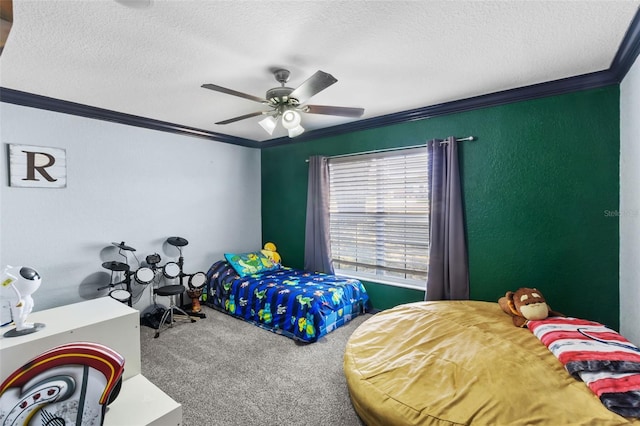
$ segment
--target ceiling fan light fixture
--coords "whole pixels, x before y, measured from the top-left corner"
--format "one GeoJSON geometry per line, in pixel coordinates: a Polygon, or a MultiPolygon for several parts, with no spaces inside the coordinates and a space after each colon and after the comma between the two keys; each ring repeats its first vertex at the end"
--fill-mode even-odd
{"type": "MultiPolygon", "coordinates": [[[[319,70],[295,89],[284,86],[289,78],[289,70],[277,68],[273,71],[275,78],[282,86],[267,90],[266,96],[262,98],[213,84],[203,84],[201,87],[218,92],[247,99],[272,108],[272,111],[258,111],[217,122],[216,125],[224,125],[266,114],[270,115],[258,122],[270,136],[274,133],[278,121],[282,115],[282,125],[288,132],[289,137],[292,138],[304,133],[305,129],[301,125],[301,112],[313,114],[320,114],[347,117],[361,117],[364,112],[364,108],[357,108],[321,105],[304,105],[308,99],[337,82],[336,78],[329,74],[319,70]]],[[[115,0],[119,1],[142,1],[140,0],[115,0]]]]}
{"type": "Polygon", "coordinates": [[[300,127],[301,117],[297,111],[293,110],[286,110],[282,115],[282,122],[284,129],[291,130],[297,127],[300,127]]]}
{"type": "Polygon", "coordinates": [[[267,116],[267,117],[259,121],[260,126],[270,135],[273,135],[273,133],[276,127],[277,123],[277,119],[272,116],[267,116]]]}
{"type": "Polygon", "coordinates": [[[301,135],[306,130],[301,126],[299,125],[291,129],[288,129],[288,134],[290,138],[292,138],[301,135]]]}

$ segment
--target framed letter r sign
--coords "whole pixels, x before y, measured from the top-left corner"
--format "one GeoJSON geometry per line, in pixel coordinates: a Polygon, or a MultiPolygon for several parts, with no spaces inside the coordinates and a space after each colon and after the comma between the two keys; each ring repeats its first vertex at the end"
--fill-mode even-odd
{"type": "Polygon", "coordinates": [[[34,146],[9,144],[9,164],[10,186],[15,187],[35,187],[62,188],[66,187],[66,152],[64,149],[48,147],[40,147],[34,146]]]}

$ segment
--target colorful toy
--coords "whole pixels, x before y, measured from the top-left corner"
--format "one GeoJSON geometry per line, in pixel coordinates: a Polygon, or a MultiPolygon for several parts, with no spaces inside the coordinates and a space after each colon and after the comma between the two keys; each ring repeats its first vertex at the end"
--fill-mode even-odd
{"type": "Polygon", "coordinates": [[[499,305],[504,312],[512,316],[513,324],[518,327],[524,327],[529,320],[541,320],[551,316],[565,316],[555,311],[551,310],[545,299],[542,295],[540,291],[535,288],[520,288],[514,292],[508,290],[505,295],[498,300],[499,305]]]}
{"type": "Polygon", "coordinates": [[[121,389],[125,362],[124,357],[109,347],[97,343],[85,342],[71,342],[48,350],[27,362],[4,380],[0,386],[0,412],[3,425],[20,425],[41,426],[64,425],[103,425],[108,405],[116,399],[121,389]]]}
{"type": "Polygon", "coordinates": [[[275,244],[270,242],[267,242],[264,246],[264,250],[261,250],[263,254],[271,259],[274,263],[281,264],[282,258],[281,260],[281,256],[277,253],[275,244]]]}
{"type": "Polygon", "coordinates": [[[44,324],[26,322],[27,316],[32,312],[34,304],[32,296],[41,285],[41,278],[37,271],[28,267],[15,267],[7,266],[2,273],[0,281],[0,296],[4,299],[8,300],[10,304],[11,315],[16,328],[4,334],[8,337],[12,337],[34,332],[44,327],[44,324]]]}

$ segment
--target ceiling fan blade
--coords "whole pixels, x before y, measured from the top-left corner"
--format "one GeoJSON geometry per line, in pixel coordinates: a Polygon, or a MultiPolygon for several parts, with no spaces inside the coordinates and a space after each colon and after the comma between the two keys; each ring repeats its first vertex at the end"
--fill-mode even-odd
{"type": "Polygon", "coordinates": [[[200,87],[227,94],[240,97],[251,100],[256,102],[265,103],[269,102],[265,99],[259,97],[237,91],[212,84],[204,84],[200,87]]]}
{"type": "Polygon", "coordinates": [[[296,99],[301,103],[303,103],[311,97],[338,81],[331,75],[322,71],[318,71],[310,77],[294,90],[289,96],[296,99]]]}
{"type": "Polygon", "coordinates": [[[308,113],[317,114],[333,115],[337,116],[352,117],[361,117],[364,113],[364,108],[341,107],[335,106],[313,105],[306,105],[303,110],[308,113]]]}
{"type": "Polygon", "coordinates": [[[266,112],[260,111],[256,112],[255,112],[236,117],[215,123],[216,125],[220,125],[229,124],[238,121],[253,117],[270,113],[270,111],[266,112]]]}

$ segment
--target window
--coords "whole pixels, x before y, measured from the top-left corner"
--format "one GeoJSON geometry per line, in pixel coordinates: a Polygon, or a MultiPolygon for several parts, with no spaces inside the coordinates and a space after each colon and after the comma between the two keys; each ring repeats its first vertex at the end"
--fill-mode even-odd
{"type": "Polygon", "coordinates": [[[330,188],[330,238],[332,257],[336,273],[355,276],[363,279],[425,290],[428,267],[429,229],[429,207],[427,149],[422,147],[366,154],[331,158],[329,162],[330,188]]]}

